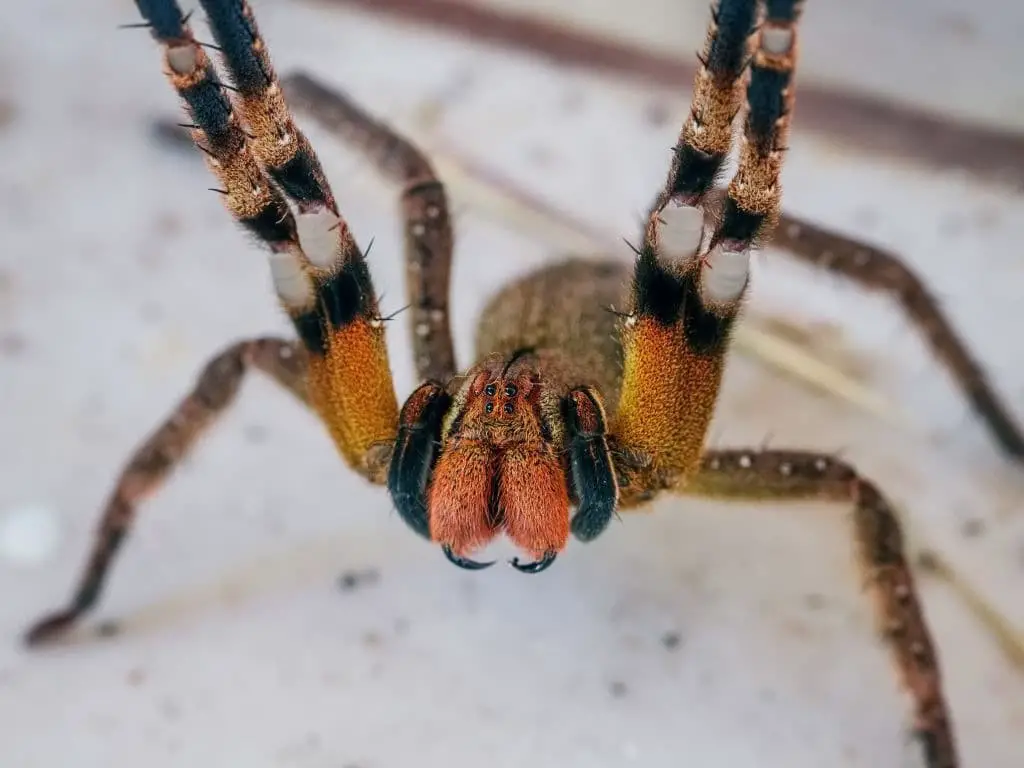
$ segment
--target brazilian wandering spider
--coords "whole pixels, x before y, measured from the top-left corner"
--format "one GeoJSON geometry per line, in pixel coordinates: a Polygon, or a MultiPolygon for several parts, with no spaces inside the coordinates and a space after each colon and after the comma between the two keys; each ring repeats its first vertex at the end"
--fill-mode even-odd
{"type": "Polygon", "coordinates": [[[26,636],[33,646],[58,638],[96,604],[109,568],[142,500],[158,487],[233,399],[248,368],[259,368],[319,414],[348,466],[373,483],[386,485],[402,519],[459,567],[474,570],[493,565],[472,560],[473,553],[503,532],[530,560],[511,564],[526,574],[550,568],[571,535],[588,542],[605,531],[615,511],[636,508],[665,491],[722,499],[823,499],[850,504],[858,555],[900,682],[911,698],[914,724],[929,768],[959,765],[937,657],[908,566],[899,523],[881,492],[851,466],[827,454],[800,451],[704,448],[733,327],[748,287],[749,254],[770,240],[800,258],[871,288],[891,292],[918,324],[1008,455],[1024,459],[1024,438],[921,282],[891,255],[780,214],[779,180],[792,111],[800,0],[719,0],[714,11],[690,110],[632,266],[610,261],[571,260],[548,266],[508,286],[490,301],[478,325],[476,364],[458,373],[447,312],[453,236],[445,189],[422,153],[346,99],[304,75],[287,79],[288,95],[365,150],[402,188],[407,276],[416,368],[422,383],[399,409],[385,347],[385,323],[364,256],[340,214],[316,155],[290,115],[250,8],[244,0],[202,0],[230,86],[222,82],[174,0],[136,0],[145,24],[163,49],[166,76],[190,112],[192,136],[221,185],[223,201],[236,220],[267,247],[274,286],[299,340],[263,338],[237,342],[207,364],[193,390],[129,461],[106,507],[91,554],[70,607],[39,621],[26,636]],[[733,125],[743,112],[738,169],[726,190],[715,186],[733,144],[733,125]]]}

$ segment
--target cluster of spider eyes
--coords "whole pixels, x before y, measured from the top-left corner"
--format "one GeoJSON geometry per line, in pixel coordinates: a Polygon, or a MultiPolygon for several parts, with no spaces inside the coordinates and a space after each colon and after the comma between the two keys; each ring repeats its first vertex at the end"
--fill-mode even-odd
{"type": "MultiPolygon", "coordinates": [[[[507,397],[511,398],[516,396],[518,392],[517,387],[512,384],[507,384],[504,389],[504,393],[507,397]]],[[[494,397],[497,393],[497,388],[496,384],[492,383],[486,386],[484,390],[485,394],[489,397],[494,397]]],[[[506,414],[512,414],[515,409],[513,402],[505,402],[503,409],[506,414]]],[[[485,406],[486,413],[491,414],[494,410],[494,400],[489,400],[485,406]]]]}

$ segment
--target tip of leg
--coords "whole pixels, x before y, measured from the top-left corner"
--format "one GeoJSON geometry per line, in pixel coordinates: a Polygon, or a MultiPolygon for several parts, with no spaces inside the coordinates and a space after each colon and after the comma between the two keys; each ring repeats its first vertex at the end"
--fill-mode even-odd
{"type": "Polygon", "coordinates": [[[72,611],[64,611],[44,618],[33,625],[29,629],[24,635],[23,640],[25,645],[30,648],[35,648],[50,644],[65,636],[75,625],[79,615],[72,611]]]}

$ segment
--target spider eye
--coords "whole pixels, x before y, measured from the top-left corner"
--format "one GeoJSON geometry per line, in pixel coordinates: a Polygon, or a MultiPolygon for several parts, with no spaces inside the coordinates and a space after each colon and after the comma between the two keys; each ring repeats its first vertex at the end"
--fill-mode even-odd
{"type": "Polygon", "coordinates": [[[485,388],[485,393],[489,396],[495,396],[497,389],[495,383],[490,383],[485,388]]]}
{"type": "Polygon", "coordinates": [[[492,402],[487,402],[485,407],[485,411],[489,414],[493,412],[494,408],[494,403],[492,402]]]}
{"type": "Polygon", "coordinates": [[[504,406],[504,411],[508,414],[512,414],[515,409],[514,404],[510,402],[506,402],[504,406]]]}
{"type": "Polygon", "coordinates": [[[518,391],[515,385],[509,383],[505,388],[505,394],[509,397],[515,397],[518,391]]]}

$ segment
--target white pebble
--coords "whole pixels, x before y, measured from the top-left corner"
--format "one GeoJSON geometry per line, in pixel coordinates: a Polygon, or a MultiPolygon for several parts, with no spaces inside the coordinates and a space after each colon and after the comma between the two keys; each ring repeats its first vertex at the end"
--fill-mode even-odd
{"type": "Polygon", "coordinates": [[[28,566],[37,565],[51,558],[58,545],[60,526],[56,513],[51,509],[41,505],[27,505],[7,510],[0,518],[0,558],[18,566],[28,566]]]}

